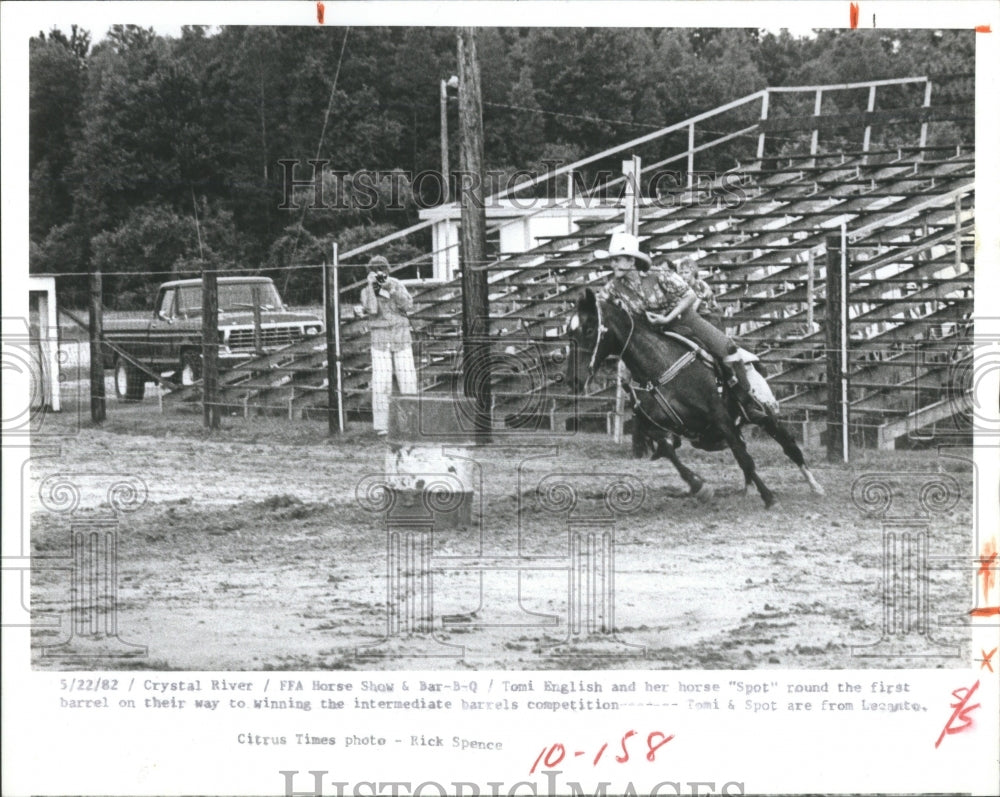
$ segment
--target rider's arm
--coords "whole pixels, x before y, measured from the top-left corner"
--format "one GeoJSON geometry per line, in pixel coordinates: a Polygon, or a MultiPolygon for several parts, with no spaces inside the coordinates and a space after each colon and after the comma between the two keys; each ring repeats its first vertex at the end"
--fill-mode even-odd
{"type": "Polygon", "coordinates": [[[655,274],[659,286],[664,295],[671,298],[665,309],[669,308],[666,313],[657,313],[658,308],[651,308],[647,315],[652,322],[658,324],[665,324],[671,322],[697,302],[697,296],[684,280],[674,272],[664,269],[656,269],[655,274]]]}
{"type": "Polygon", "coordinates": [[[667,324],[673,321],[682,314],[689,308],[697,304],[698,300],[695,293],[691,292],[685,295],[669,313],[665,314],[657,313],[653,311],[648,311],[647,316],[650,321],[655,324],[667,324]]]}

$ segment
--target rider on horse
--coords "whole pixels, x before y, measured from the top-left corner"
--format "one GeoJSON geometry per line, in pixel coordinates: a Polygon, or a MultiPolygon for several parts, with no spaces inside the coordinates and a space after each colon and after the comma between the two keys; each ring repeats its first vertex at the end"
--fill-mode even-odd
{"type": "Polygon", "coordinates": [[[732,339],[701,317],[697,312],[699,300],[695,292],[684,278],[669,269],[653,266],[649,255],[640,251],[638,238],[628,233],[614,233],[611,238],[609,249],[595,252],[597,259],[610,259],[615,275],[597,297],[612,302],[633,315],[642,314],[657,328],[683,327],[686,334],[707,350],[738,383],[744,395],[751,393],[745,365],[732,339]]]}

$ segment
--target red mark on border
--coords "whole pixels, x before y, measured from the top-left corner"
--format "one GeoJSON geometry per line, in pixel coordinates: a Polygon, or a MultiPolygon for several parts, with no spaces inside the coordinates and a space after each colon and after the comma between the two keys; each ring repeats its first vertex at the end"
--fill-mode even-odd
{"type": "Polygon", "coordinates": [[[316,6],[317,10],[317,20],[320,25],[324,24],[325,5],[321,2],[317,2],[316,6]]]}
{"type": "Polygon", "coordinates": [[[984,25],[980,25],[975,27],[975,32],[980,33],[991,33],[991,26],[988,24],[984,25]]]}
{"type": "MultiPolygon", "coordinates": [[[[979,558],[980,566],[977,572],[977,578],[982,577],[983,600],[988,604],[991,590],[997,581],[996,575],[998,555],[996,542],[991,539],[983,546],[982,553],[979,558]]],[[[971,610],[970,615],[976,617],[988,617],[1000,615],[1000,605],[989,606],[971,610]]]]}
{"type": "Polygon", "coordinates": [[[981,649],[982,658],[978,659],[981,663],[980,669],[987,668],[992,674],[994,671],[991,662],[992,658],[999,648],[995,648],[988,653],[983,649],[981,649]]]}
{"type": "Polygon", "coordinates": [[[857,29],[859,22],[859,4],[851,2],[850,5],[850,10],[849,17],[851,29],[857,29]]]}
{"type": "Polygon", "coordinates": [[[954,711],[935,743],[935,748],[939,747],[945,736],[966,730],[972,726],[972,720],[967,714],[981,706],[977,703],[971,706],[966,705],[979,685],[979,680],[970,688],[961,688],[954,690],[952,694],[958,702],[950,704],[954,711]],[[963,724],[958,726],[952,726],[956,719],[961,720],[963,724]]]}
{"type": "Polygon", "coordinates": [[[989,596],[989,592],[996,579],[993,569],[998,557],[996,542],[991,539],[983,546],[983,551],[980,557],[980,567],[977,574],[983,577],[983,592],[984,600],[988,600],[989,596]]]}

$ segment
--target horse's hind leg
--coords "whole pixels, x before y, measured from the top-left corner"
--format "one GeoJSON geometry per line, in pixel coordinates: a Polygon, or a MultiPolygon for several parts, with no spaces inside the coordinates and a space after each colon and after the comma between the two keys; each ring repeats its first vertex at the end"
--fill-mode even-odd
{"type": "Polygon", "coordinates": [[[675,447],[665,438],[658,441],[656,451],[652,459],[665,457],[671,462],[681,477],[690,488],[690,495],[696,496],[702,500],[710,500],[714,495],[714,491],[701,477],[686,466],[679,460],[675,447]]]}
{"type": "Polygon", "coordinates": [[[799,468],[814,494],[821,496],[825,495],[825,490],[817,481],[806,464],[801,450],[788,430],[774,418],[770,417],[760,424],[767,434],[780,444],[786,456],[794,462],[799,468]]]}
{"type": "Polygon", "coordinates": [[[723,411],[717,415],[717,422],[733,454],[744,474],[746,484],[753,483],[756,487],[766,507],[771,507],[775,502],[775,496],[763,482],[757,474],[755,464],[738,429],[727,414],[723,411]]]}

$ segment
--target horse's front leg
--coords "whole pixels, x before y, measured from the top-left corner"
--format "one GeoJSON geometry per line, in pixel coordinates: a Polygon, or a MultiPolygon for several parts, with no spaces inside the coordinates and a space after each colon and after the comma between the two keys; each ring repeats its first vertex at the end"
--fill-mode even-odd
{"type": "Polygon", "coordinates": [[[775,496],[763,482],[757,474],[755,464],[738,429],[724,409],[720,404],[719,411],[715,413],[715,421],[722,432],[727,443],[744,474],[746,488],[752,482],[756,487],[766,507],[770,508],[775,502],[775,496]]]}
{"type": "Polygon", "coordinates": [[[658,441],[655,453],[652,458],[657,459],[665,456],[673,465],[681,477],[690,488],[690,495],[696,496],[703,501],[710,501],[714,496],[714,491],[712,487],[706,484],[702,477],[690,469],[679,460],[674,445],[664,437],[658,441]]]}

